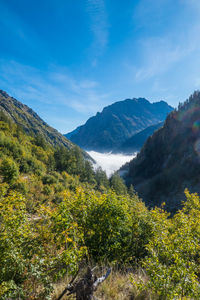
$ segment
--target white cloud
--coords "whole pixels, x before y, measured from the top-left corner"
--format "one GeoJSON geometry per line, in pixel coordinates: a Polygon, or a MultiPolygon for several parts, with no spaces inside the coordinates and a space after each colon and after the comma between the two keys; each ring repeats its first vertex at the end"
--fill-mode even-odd
{"type": "Polygon", "coordinates": [[[94,37],[94,40],[91,48],[93,53],[92,62],[92,66],[94,67],[96,66],[98,61],[98,57],[102,55],[107,45],[108,41],[108,23],[106,10],[104,0],[87,0],[87,11],[89,15],[90,19],[90,28],[93,33],[94,37]]]}
{"type": "Polygon", "coordinates": [[[105,171],[106,171],[107,176],[110,176],[116,171],[123,165],[127,162],[128,162],[136,156],[136,154],[130,155],[117,154],[107,153],[101,153],[93,151],[88,151],[88,154],[97,162],[97,166],[99,166],[105,171]]]}
{"type": "Polygon", "coordinates": [[[135,74],[134,76],[137,81],[141,81],[152,78],[159,75],[163,74],[171,69],[172,67],[175,68],[175,64],[180,62],[189,57],[194,53],[200,50],[200,34],[199,36],[200,28],[200,24],[193,24],[191,27],[184,31],[184,33],[177,35],[168,35],[161,37],[153,37],[140,40],[139,45],[143,59],[139,67],[132,66],[132,70],[135,74]]]}
{"type": "Polygon", "coordinates": [[[133,16],[133,21],[136,28],[144,31],[143,37],[133,42],[136,48],[140,49],[140,60],[133,63],[129,68],[132,69],[132,75],[136,81],[143,81],[160,76],[176,68],[177,64],[187,61],[194,53],[200,50],[200,0],[179,0],[174,2],[173,0],[154,1],[148,0],[141,0],[135,8],[133,16]]]}

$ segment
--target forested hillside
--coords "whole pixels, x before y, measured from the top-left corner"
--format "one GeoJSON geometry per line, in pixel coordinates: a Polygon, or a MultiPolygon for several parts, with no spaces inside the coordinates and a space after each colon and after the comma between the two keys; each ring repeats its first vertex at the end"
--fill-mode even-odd
{"type": "Polygon", "coordinates": [[[131,154],[140,150],[145,142],[148,138],[150,136],[158,129],[162,127],[163,123],[164,122],[161,122],[155,125],[152,125],[137,133],[132,136],[126,140],[117,148],[112,152],[114,152],[118,153],[131,154]]]}
{"type": "Polygon", "coordinates": [[[14,98],[10,96],[4,91],[0,90],[0,110],[4,112],[7,116],[22,128],[26,133],[34,135],[41,135],[46,141],[55,146],[62,145],[68,148],[72,147],[72,143],[56,130],[43,121],[33,110],[19,101],[14,98]]]}
{"type": "Polygon", "coordinates": [[[199,223],[200,213],[200,198],[196,195],[192,195],[186,190],[187,200],[184,204],[183,208],[172,217],[162,209],[148,210],[143,202],[138,197],[132,185],[128,190],[116,173],[108,180],[105,173],[100,169],[94,171],[89,161],[84,158],[80,149],[74,146],[70,150],[63,146],[52,147],[41,135],[29,135],[1,110],[0,117],[0,271],[0,300],[12,299],[41,300],[49,299],[56,300],[78,269],[97,265],[97,273],[101,276],[103,268],[112,266],[112,273],[109,278],[96,293],[99,299],[125,300],[130,299],[178,299],[185,297],[189,299],[196,299],[200,298],[199,275],[199,263],[200,227],[199,223]]]}
{"type": "MultiPolygon", "coordinates": [[[[0,152],[1,166],[0,170],[2,181],[8,183],[11,188],[29,195],[35,199],[32,204],[36,205],[36,198],[40,201],[46,199],[56,201],[57,194],[66,187],[65,176],[71,177],[72,185],[79,182],[85,182],[90,184],[97,189],[107,189],[110,185],[115,185],[114,181],[123,184],[123,182],[117,174],[113,175],[109,181],[105,173],[100,168],[94,171],[91,162],[85,158],[80,148],[74,145],[69,149],[63,146],[52,147],[41,135],[27,135],[22,128],[22,127],[12,121],[4,112],[0,111],[0,152]],[[33,190],[34,185],[36,190],[33,190]]],[[[126,191],[126,187],[123,185],[124,191],[126,191]]]]}
{"type": "Polygon", "coordinates": [[[127,183],[133,184],[138,193],[145,201],[150,206],[160,205],[164,201],[169,211],[174,211],[180,208],[184,195],[184,189],[188,188],[193,192],[200,192],[200,185],[199,181],[200,169],[200,150],[199,146],[200,140],[200,92],[195,92],[184,104],[180,104],[177,110],[170,113],[165,122],[163,127],[155,132],[147,141],[136,158],[129,163],[127,168],[128,172],[126,179],[127,183]]]}

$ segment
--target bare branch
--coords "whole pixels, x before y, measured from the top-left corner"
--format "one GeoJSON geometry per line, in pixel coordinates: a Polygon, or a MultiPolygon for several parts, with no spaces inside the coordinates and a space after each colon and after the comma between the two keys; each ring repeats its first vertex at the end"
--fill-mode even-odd
{"type": "Polygon", "coordinates": [[[99,278],[95,281],[93,285],[94,287],[95,290],[99,284],[103,282],[103,281],[107,279],[107,278],[110,274],[111,272],[111,268],[109,269],[108,270],[105,275],[99,278]]]}
{"type": "Polygon", "coordinates": [[[77,273],[72,279],[60,296],[56,299],[59,300],[68,292],[67,296],[72,294],[76,294],[76,300],[90,300],[94,299],[95,300],[94,293],[99,284],[103,282],[109,275],[111,273],[111,269],[108,270],[105,275],[99,278],[97,278],[97,276],[93,274],[94,269],[96,269],[96,267],[92,269],[88,266],[87,271],[83,277],[84,278],[82,278],[75,282],[74,281],[79,271],[79,269],[77,273]]]}

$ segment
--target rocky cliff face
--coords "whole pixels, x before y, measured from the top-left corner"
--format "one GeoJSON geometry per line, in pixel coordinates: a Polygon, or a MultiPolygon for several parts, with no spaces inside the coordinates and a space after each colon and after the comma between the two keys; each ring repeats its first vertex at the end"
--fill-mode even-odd
{"type": "Polygon", "coordinates": [[[34,134],[43,136],[45,140],[54,146],[58,146],[62,145],[68,148],[72,147],[72,143],[56,130],[43,121],[32,109],[15,99],[11,97],[4,91],[0,90],[0,109],[12,120],[23,128],[26,133],[30,134],[34,134]]]}
{"type": "Polygon", "coordinates": [[[126,165],[127,174],[126,179],[127,184],[133,184],[136,190],[149,206],[159,205],[164,201],[168,210],[173,211],[179,208],[184,197],[184,189],[187,188],[192,192],[200,192],[200,104],[200,92],[195,92],[183,105],[179,105],[179,108],[169,114],[162,128],[158,130],[149,138],[136,158],[126,165]]]}
{"type": "Polygon", "coordinates": [[[134,99],[129,99],[117,102],[104,108],[102,112],[91,118],[82,126],[70,133],[66,135],[70,140],[86,150],[93,150],[102,152],[111,151],[123,143],[124,141],[140,131],[151,125],[157,124],[165,119],[167,115],[173,108],[169,106],[166,102],[162,101],[155,103],[151,103],[144,98],[134,99]]]}

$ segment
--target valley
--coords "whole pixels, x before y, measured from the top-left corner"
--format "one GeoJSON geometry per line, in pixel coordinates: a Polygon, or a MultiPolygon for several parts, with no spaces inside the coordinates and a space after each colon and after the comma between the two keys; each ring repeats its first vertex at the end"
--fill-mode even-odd
{"type": "Polygon", "coordinates": [[[200,0],[159,0],[155,1],[143,0],[134,1],[94,0],[58,1],[54,0],[0,0],[0,300],[200,300],[200,77],[199,73],[200,51],[200,0]]]}
{"type": "MultiPolygon", "coordinates": [[[[180,284],[183,293],[191,299],[196,298],[199,292],[197,270],[199,263],[196,254],[199,250],[200,232],[199,224],[200,212],[200,200],[197,194],[199,186],[199,127],[200,93],[196,92],[177,109],[171,112],[163,123],[157,127],[146,131],[153,133],[147,139],[139,152],[129,155],[91,151],[86,152],[68,140],[42,120],[35,112],[1,90],[0,97],[0,228],[0,266],[3,271],[0,276],[0,299],[30,299],[41,300],[49,299],[58,300],[65,290],[66,284],[81,269],[85,274],[89,266],[93,267],[97,275],[105,274],[109,267],[110,276],[95,293],[103,298],[124,300],[145,296],[145,299],[165,299],[173,299],[179,292],[180,284]],[[167,197],[170,192],[172,196],[170,202],[167,197]],[[163,284],[168,279],[168,288],[163,284]],[[182,274],[187,277],[187,281],[183,280],[182,274]],[[171,266],[166,273],[166,265],[171,266]],[[157,271],[162,276],[157,278],[157,271]],[[183,204],[180,208],[180,198],[183,204]],[[161,203],[164,198],[166,203],[161,203]],[[114,283],[118,277],[118,283],[114,283]],[[187,188],[191,189],[192,193],[187,188]]],[[[142,133],[138,136],[146,137],[146,133],[142,133]]]]}
{"type": "Polygon", "coordinates": [[[114,172],[119,170],[124,164],[131,161],[136,155],[136,153],[134,153],[131,155],[118,154],[108,153],[103,153],[92,151],[88,151],[87,153],[95,160],[96,164],[94,164],[94,168],[102,167],[103,172],[104,170],[109,178],[114,172]]]}

